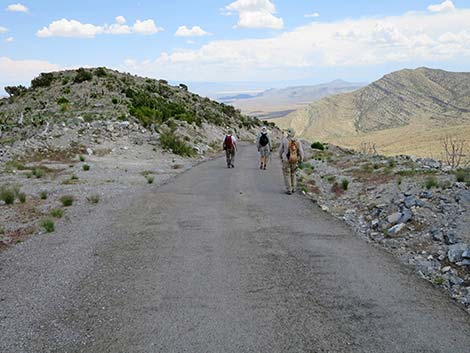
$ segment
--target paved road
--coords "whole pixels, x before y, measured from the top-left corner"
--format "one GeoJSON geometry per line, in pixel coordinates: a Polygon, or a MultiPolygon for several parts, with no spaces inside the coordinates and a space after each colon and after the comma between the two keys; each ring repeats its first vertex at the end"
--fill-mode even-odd
{"type": "Polygon", "coordinates": [[[355,237],[348,228],[299,195],[288,196],[282,193],[282,179],[278,161],[267,172],[257,169],[256,155],[251,147],[242,149],[234,170],[226,169],[221,159],[202,164],[166,185],[113,204],[87,216],[80,229],[69,230],[67,234],[34,238],[25,245],[0,254],[0,352],[108,352],[112,353],[193,352],[470,352],[470,317],[444,294],[433,288],[384,252],[355,237]]]}

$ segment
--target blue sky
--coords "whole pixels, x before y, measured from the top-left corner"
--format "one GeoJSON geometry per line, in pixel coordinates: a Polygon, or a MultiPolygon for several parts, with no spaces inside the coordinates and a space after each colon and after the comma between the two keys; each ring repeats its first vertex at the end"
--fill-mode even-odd
{"type": "Polygon", "coordinates": [[[301,83],[317,83],[340,78],[352,81],[371,81],[391,71],[407,67],[431,66],[456,71],[468,71],[470,59],[470,1],[432,0],[358,1],[282,0],[234,0],[162,1],[156,0],[124,1],[114,0],[94,1],[88,0],[76,1],[30,0],[10,1],[0,0],[0,86],[29,82],[37,72],[84,66],[105,66],[148,76],[184,82],[249,82],[254,85],[267,87],[301,83]]]}

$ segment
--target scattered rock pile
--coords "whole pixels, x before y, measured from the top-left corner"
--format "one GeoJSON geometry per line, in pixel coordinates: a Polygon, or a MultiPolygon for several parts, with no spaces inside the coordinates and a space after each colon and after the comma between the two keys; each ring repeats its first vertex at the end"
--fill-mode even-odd
{"type": "Polygon", "coordinates": [[[414,266],[420,275],[435,284],[448,290],[454,299],[470,308],[470,170],[453,171],[442,163],[429,159],[417,159],[405,156],[391,157],[365,155],[332,146],[323,151],[315,150],[305,146],[311,157],[304,165],[299,175],[304,191],[325,210],[344,220],[369,241],[379,244],[400,258],[404,263],[414,266]]]}

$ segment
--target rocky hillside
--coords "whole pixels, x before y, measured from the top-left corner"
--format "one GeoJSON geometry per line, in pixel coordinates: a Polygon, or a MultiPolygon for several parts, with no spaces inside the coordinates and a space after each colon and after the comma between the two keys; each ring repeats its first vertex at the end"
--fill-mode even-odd
{"type": "Polygon", "coordinates": [[[225,103],[232,104],[246,114],[259,116],[263,118],[274,118],[283,116],[295,110],[305,106],[312,102],[329,96],[353,91],[364,86],[364,84],[346,82],[342,80],[336,80],[331,82],[322,84],[314,85],[296,86],[279,89],[270,89],[253,96],[246,95],[231,97],[222,97],[217,100],[225,103]]]}
{"type": "Polygon", "coordinates": [[[302,191],[323,209],[346,222],[360,235],[366,240],[384,248],[412,268],[421,276],[434,284],[448,291],[453,298],[470,309],[470,169],[452,170],[438,161],[430,159],[411,158],[403,156],[395,157],[362,154],[332,145],[325,146],[317,143],[311,146],[305,145],[307,158],[299,174],[302,191]]]}
{"type": "Polygon", "coordinates": [[[443,135],[456,135],[468,139],[470,128],[470,73],[455,73],[425,68],[420,68],[415,70],[403,70],[389,74],[367,86],[354,92],[325,98],[291,114],[284,118],[274,121],[281,127],[294,127],[303,137],[321,139],[345,146],[357,148],[364,142],[373,142],[381,152],[389,154],[412,154],[439,157],[439,149],[434,145],[443,135]]]}
{"type": "Polygon", "coordinates": [[[53,231],[72,217],[85,217],[99,203],[125,198],[136,190],[158,185],[203,160],[220,155],[224,135],[228,129],[234,130],[242,141],[253,141],[262,122],[243,115],[233,107],[190,93],[185,85],[171,86],[166,81],[138,77],[102,68],[65,71],[43,74],[32,80],[31,87],[6,87],[11,97],[0,100],[0,250],[22,241],[32,235],[53,231]]]}

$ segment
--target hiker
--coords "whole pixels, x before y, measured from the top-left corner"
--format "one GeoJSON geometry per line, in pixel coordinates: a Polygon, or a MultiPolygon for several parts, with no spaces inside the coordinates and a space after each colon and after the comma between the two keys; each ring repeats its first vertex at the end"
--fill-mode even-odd
{"type": "Polygon", "coordinates": [[[237,140],[232,131],[228,131],[227,135],[225,136],[223,144],[223,148],[226,153],[226,157],[227,165],[228,168],[234,168],[234,160],[237,149],[237,140]]]}
{"type": "Polygon", "coordinates": [[[260,154],[260,169],[265,170],[266,170],[267,166],[268,160],[270,156],[272,148],[271,140],[269,136],[268,135],[268,131],[265,125],[261,129],[261,131],[257,137],[257,147],[258,151],[260,154]]]}
{"type": "Polygon", "coordinates": [[[291,127],[287,131],[287,136],[283,138],[279,151],[279,155],[281,159],[282,163],[282,167],[286,189],[286,193],[290,195],[296,191],[297,181],[296,176],[297,164],[303,160],[304,156],[302,145],[295,137],[295,132],[291,127]]]}

